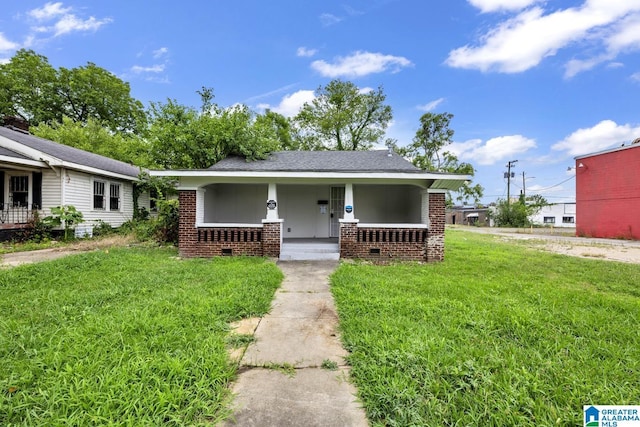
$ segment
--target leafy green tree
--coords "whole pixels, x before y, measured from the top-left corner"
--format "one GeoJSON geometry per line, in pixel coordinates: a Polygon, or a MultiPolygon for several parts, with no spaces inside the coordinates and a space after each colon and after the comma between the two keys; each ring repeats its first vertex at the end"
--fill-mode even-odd
{"type": "Polygon", "coordinates": [[[521,195],[518,201],[510,202],[507,200],[500,199],[493,210],[488,213],[493,220],[496,226],[501,227],[527,227],[532,225],[530,217],[540,211],[542,207],[549,205],[548,201],[543,197],[539,195],[534,195],[525,197],[521,195]]]}
{"type": "Polygon", "coordinates": [[[86,66],[71,69],[61,68],[58,73],[58,80],[57,89],[61,100],[62,114],[70,118],[76,122],[87,123],[90,118],[97,120],[112,131],[133,132],[142,130],[145,125],[146,117],[142,103],[131,97],[129,84],[123,81],[108,71],[89,62],[86,66]]]}
{"type": "Polygon", "coordinates": [[[57,70],[50,65],[47,58],[31,50],[21,49],[11,59],[8,63],[0,65],[0,114],[22,117],[34,126],[43,123],[62,122],[64,117],[68,117],[75,122],[86,124],[92,118],[114,132],[142,132],[146,127],[146,116],[142,104],[131,96],[129,85],[108,71],[92,63],[71,69],[61,68],[57,70]]]}
{"type": "Polygon", "coordinates": [[[249,160],[264,158],[271,152],[281,149],[280,137],[272,119],[264,118],[254,113],[245,105],[237,105],[227,108],[222,108],[213,102],[210,93],[204,90],[199,92],[204,102],[200,112],[191,107],[182,105],[170,99],[165,103],[151,103],[149,138],[151,146],[151,157],[157,166],[170,169],[205,169],[229,155],[240,155],[249,160]]]}
{"type": "Polygon", "coordinates": [[[36,53],[32,50],[20,49],[7,64],[0,64],[0,114],[8,116],[18,116],[34,124],[61,119],[60,101],[57,89],[57,72],[49,63],[47,58],[36,53]]]}
{"type": "Polygon", "coordinates": [[[382,87],[368,92],[362,92],[354,83],[337,79],[324,86],[320,86],[316,91],[314,100],[305,104],[294,120],[297,127],[297,135],[300,148],[310,150],[365,150],[371,148],[372,144],[389,142],[384,139],[386,130],[392,118],[392,108],[384,103],[386,96],[383,92],[382,87]]]}
{"type": "Polygon", "coordinates": [[[115,133],[105,127],[97,120],[93,118],[88,118],[86,123],[76,122],[65,116],[61,122],[54,121],[50,124],[42,123],[37,126],[30,128],[31,133],[37,136],[87,151],[139,166],[148,168],[152,164],[149,154],[149,145],[146,140],[134,134],[122,133],[115,133]]]}
{"type": "MultiPolygon", "coordinates": [[[[453,117],[451,113],[425,113],[420,119],[420,126],[411,144],[405,147],[396,147],[397,152],[411,159],[414,165],[424,170],[438,172],[445,172],[475,176],[475,169],[470,163],[462,162],[446,148],[453,142],[454,131],[450,127],[450,122],[453,117]]],[[[478,184],[472,185],[466,182],[456,194],[456,201],[467,204],[470,199],[477,203],[483,194],[483,187],[478,184]]],[[[453,204],[452,198],[448,197],[448,203],[453,204]]]]}

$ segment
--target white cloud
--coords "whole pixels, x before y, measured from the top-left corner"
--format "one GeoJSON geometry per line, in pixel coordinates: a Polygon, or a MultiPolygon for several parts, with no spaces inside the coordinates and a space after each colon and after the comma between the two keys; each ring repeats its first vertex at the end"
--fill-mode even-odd
{"type": "Polygon", "coordinates": [[[311,49],[304,47],[299,47],[296,53],[298,57],[312,57],[316,55],[318,51],[317,49],[311,49]]]}
{"type": "Polygon", "coordinates": [[[334,25],[342,21],[344,19],[343,18],[332,14],[326,13],[322,13],[319,18],[323,26],[329,26],[334,25]]]}
{"type": "Polygon", "coordinates": [[[109,17],[98,21],[95,17],[91,17],[85,20],[80,19],[73,15],[64,15],[54,26],[55,31],[53,35],[57,36],[77,31],[97,31],[102,26],[113,21],[109,17]]]}
{"type": "Polygon", "coordinates": [[[611,120],[604,120],[590,128],[582,128],[577,130],[562,140],[551,147],[555,151],[566,151],[567,155],[576,156],[601,151],[615,146],[619,146],[623,143],[632,141],[640,135],[640,127],[634,127],[628,124],[620,125],[611,120]]]}
{"type": "Polygon", "coordinates": [[[630,76],[632,80],[640,82],[640,72],[637,72],[635,73],[630,76]]]}
{"type": "Polygon", "coordinates": [[[454,143],[449,146],[447,150],[458,156],[460,160],[468,160],[483,165],[491,165],[502,160],[510,159],[518,154],[521,154],[537,146],[535,140],[527,138],[521,135],[510,135],[489,139],[483,144],[482,140],[475,139],[460,143],[454,143]]]}
{"type": "Polygon", "coordinates": [[[152,52],[153,58],[158,59],[168,54],[169,50],[169,49],[165,47],[162,47],[152,52]]]}
{"type": "Polygon", "coordinates": [[[154,64],[156,65],[148,66],[147,67],[135,65],[131,67],[131,71],[135,74],[150,73],[161,73],[165,71],[165,64],[154,64]]]}
{"type": "Polygon", "coordinates": [[[444,102],[445,98],[439,98],[426,104],[417,106],[417,109],[422,111],[429,112],[434,110],[443,102],[444,102]]]}
{"type": "Polygon", "coordinates": [[[389,70],[394,73],[399,72],[402,68],[414,65],[407,58],[363,51],[357,51],[349,56],[336,58],[334,63],[328,63],[322,60],[312,62],[311,67],[322,75],[326,77],[334,78],[339,77],[359,77],[375,73],[379,73],[389,70]]]}
{"type": "Polygon", "coordinates": [[[468,0],[470,4],[479,9],[484,13],[505,10],[521,10],[535,3],[540,0],[468,0]]]}
{"type": "Polygon", "coordinates": [[[269,109],[285,116],[286,117],[293,117],[298,113],[304,104],[310,102],[315,98],[314,91],[310,90],[301,90],[291,94],[289,94],[283,97],[279,105],[273,106],[266,104],[259,104],[257,108],[264,110],[269,109]]]}
{"type": "Polygon", "coordinates": [[[624,63],[620,62],[612,62],[607,65],[607,68],[613,69],[620,68],[624,67],[624,63]]]}
{"type": "Polygon", "coordinates": [[[8,64],[10,62],[11,58],[0,58],[0,65],[8,64]]]}
{"type": "MultiPolygon", "coordinates": [[[[582,6],[563,9],[548,13],[540,6],[533,6],[501,22],[482,36],[476,46],[466,45],[450,52],[446,63],[452,67],[511,73],[522,72],[536,66],[546,57],[555,55],[558,50],[571,46],[578,42],[583,42],[587,51],[592,51],[594,43],[605,46],[605,51],[598,54],[591,59],[574,61],[569,64],[568,75],[585,70],[604,60],[612,59],[621,49],[638,48],[638,25],[634,14],[640,11],[640,0],[585,0],[582,6]]],[[[480,0],[478,4],[488,7],[494,3],[487,0],[480,0]]],[[[507,0],[494,2],[503,5],[507,0]]]]}
{"type": "Polygon", "coordinates": [[[3,33],[0,32],[0,52],[5,52],[14,50],[18,48],[18,44],[11,41],[6,38],[3,33]]]}
{"type": "Polygon", "coordinates": [[[92,16],[86,19],[78,17],[73,11],[73,7],[64,7],[62,2],[52,3],[48,2],[43,7],[30,10],[27,15],[38,23],[48,23],[53,22],[49,25],[35,25],[31,27],[31,31],[35,33],[53,33],[54,38],[55,37],[73,32],[79,32],[96,31],[102,26],[112,22],[111,18],[98,19],[92,16]]]}
{"type": "Polygon", "coordinates": [[[30,10],[28,13],[29,16],[39,21],[45,21],[50,20],[58,16],[68,14],[72,9],[71,7],[64,8],[62,2],[51,3],[49,2],[44,5],[43,7],[30,10]]]}

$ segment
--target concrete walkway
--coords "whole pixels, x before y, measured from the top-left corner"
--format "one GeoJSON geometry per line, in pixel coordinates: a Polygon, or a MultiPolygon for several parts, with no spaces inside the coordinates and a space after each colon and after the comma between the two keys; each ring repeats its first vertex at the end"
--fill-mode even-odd
{"type": "Polygon", "coordinates": [[[332,295],[329,288],[328,277],[338,265],[336,261],[293,261],[277,263],[286,276],[281,288],[277,291],[270,313],[261,319],[255,331],[256,342],[250,344],[240,362],[240,374],[232,389],[234,396],[234,414],[222,426],[276,426],[280,427],[297,426],[368,426],[366,416],[356,399],[356,389],[348,380],[348,369],[343,360],[347,353],[342,347],[338,336],[337,325],[338,320],[332,295]],[[331,370],[320,367],[326,361],[336,362],[338,370],[331,370]]]}

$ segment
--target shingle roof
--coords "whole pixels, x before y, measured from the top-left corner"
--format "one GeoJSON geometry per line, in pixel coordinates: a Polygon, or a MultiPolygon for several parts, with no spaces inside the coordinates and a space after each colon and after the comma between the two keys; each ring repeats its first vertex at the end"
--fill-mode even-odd
{"type": "Polygon", "coordinates": [[[4,137],[51,156],[66,162],[73,163],[135,178],[139,175],[140,171],[138,167],[106,157],[41,138],[5,127],[0,127],[0,136],[4,137]]]}
{"type": "Polygon", "coordinates": [[[208,170],[225,171],[272,171],[311,172],[384,172],[421,173],[421,170],[396,153],[390,153],[386,150],[378,150],[374,151],[288,151],[274,152],[266,160],[247,161],[242,157],[230,156],[211,166],[208,170]]]}
{"type": "Polygon", "coordinates": [[[14,158],[27,160],[31,160],[29,157],[22,155],[4,147],[0,147],[0,156],[12,157],[14,158]]]}

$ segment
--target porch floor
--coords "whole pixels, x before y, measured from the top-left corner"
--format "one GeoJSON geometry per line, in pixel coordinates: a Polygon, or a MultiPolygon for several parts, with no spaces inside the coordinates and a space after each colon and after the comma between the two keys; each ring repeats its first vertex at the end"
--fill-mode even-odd
{"type": "Polygon", "coordinates": [[[339,246],[337,238],[288,238],[283,240],[280,255],[280,260],[339,260],[339,246]]]}

